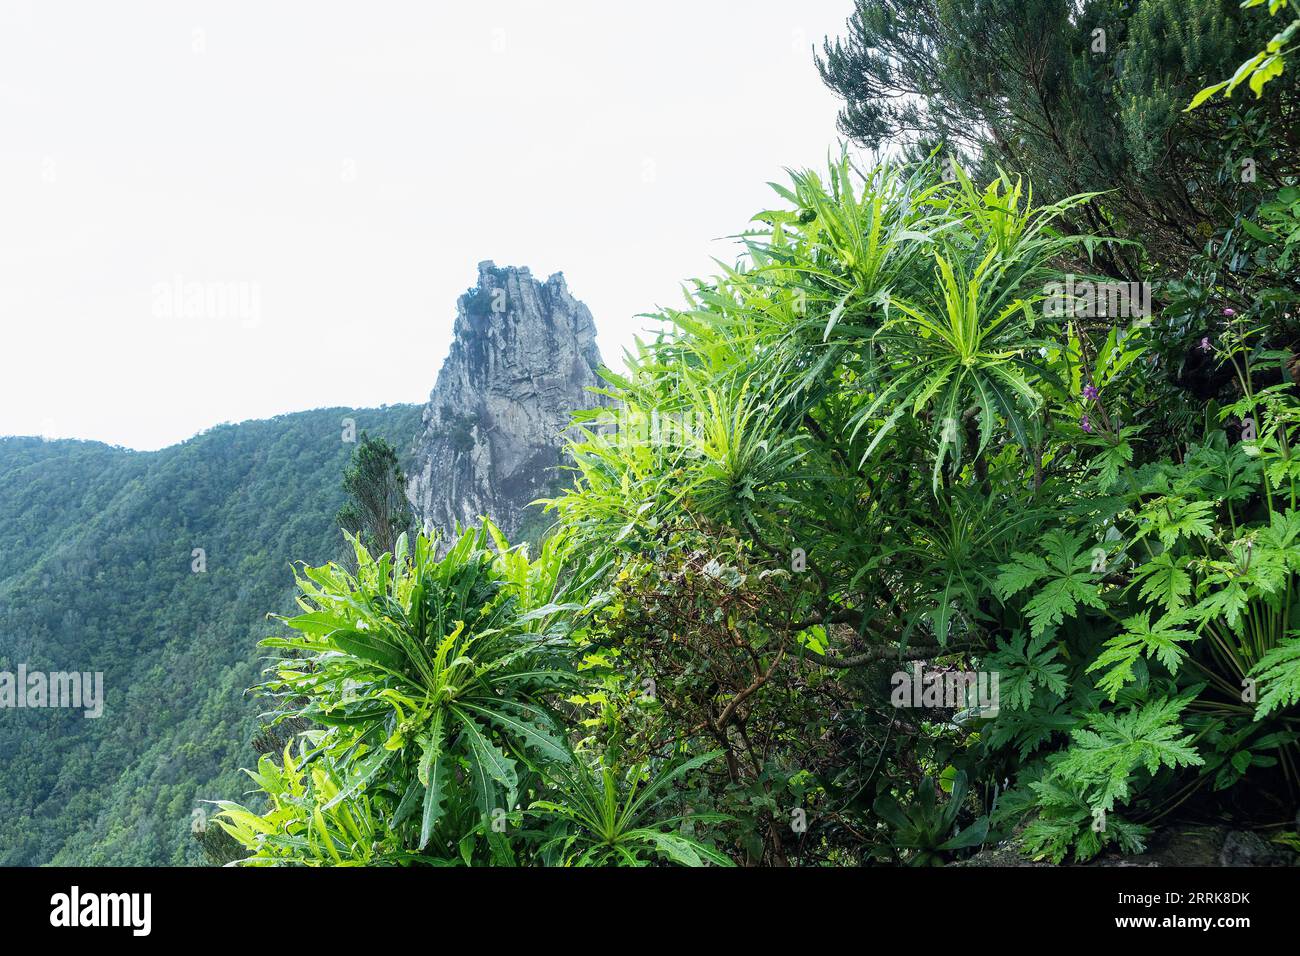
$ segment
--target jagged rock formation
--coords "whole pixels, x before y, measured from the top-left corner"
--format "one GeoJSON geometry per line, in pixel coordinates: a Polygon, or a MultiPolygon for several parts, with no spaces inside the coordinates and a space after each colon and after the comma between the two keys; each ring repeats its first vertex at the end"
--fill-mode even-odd
{"type": "Polygon", "coordinates": [[[573,411],[598,405],[601,398],[585,390],[601,383],[595,370],[601,365],[593,319],[587,307],[570,295],[561,273],[542,282],[535,280],[527,268],[498,267],[489,260],[478,264],[478,284],[458,299],[453,342],[424,412],[422,432],[416,439],[407,492],[424,527],[450,530],[456,522],[469,524],[486,514],[514,541],[539,521],[537,508],[525,510],[529,502],[552,493],[563,474],[559,470],[563,433],[573,411]]]}

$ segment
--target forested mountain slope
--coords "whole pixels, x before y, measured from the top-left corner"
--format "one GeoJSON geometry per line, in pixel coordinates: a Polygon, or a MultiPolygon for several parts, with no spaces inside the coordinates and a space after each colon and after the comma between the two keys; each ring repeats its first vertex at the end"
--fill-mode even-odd
{"type": "Polygon", "coordinates": [[[421,408],[413,405],[367,410],[323,409],[214,428],[176,446],[147,454],[90,442],[0,438],[0,669],[103,671],[106,701],[102,718],[87,720],[79,709],[0,710],[0,864],[168,864],[202,859],[189,836],[193,810],[205,799],[239,795],[250,786],[236,768],[253,763],[250,741],[257,729],[257,703],[244,690],[256,682],[261,666],[256,640],[271,629],[266,612],[292,608],[291,561],[323,562],[341,554],[342,537],[333,518],[343,499],[340,480],[354,444],[343,441],[343,418],[354,418],[356,427],[406,450],[419,425],[421,408]],[[203,549],[204,572],[195,572],[195,549],[203,549]]]}

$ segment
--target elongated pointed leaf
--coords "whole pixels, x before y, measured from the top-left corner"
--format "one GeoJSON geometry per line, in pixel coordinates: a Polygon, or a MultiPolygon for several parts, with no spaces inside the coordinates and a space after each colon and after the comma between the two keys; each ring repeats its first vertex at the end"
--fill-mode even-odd
{"type": "Polygon", "coordinates": [[[430,841],[436,822],[443,816],[445,795],[443,791],[450,769],[450,760],[444,756],[435,761],[429,773],[429,783],[425,789],[419,846],[420,851],[424,849],[430,841]]]}

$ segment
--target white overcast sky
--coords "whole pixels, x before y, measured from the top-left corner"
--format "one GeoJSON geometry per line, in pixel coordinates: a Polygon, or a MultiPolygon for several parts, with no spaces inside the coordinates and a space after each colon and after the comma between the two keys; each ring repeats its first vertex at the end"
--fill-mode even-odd
{"type": "Polygon", "coordinates": [[[651,2],[439,2],[90,2],[0,0],[0,433],[95,439],[147,450],[169,445],[213,425],[311,408],[425,401],[449,346],[455,298],[475,281],[478,260],[529,267],[540,279],[562,270],[574,295],[592,308],[605,361],[615,365],[655,305],[677,305],[683,279],[715,272],[712,257],[734,260],[733,235],[774,198],[765,182],[784,179],[783,167],[821,166],[836,141],[836,101],[820,82],[810,51],[828,33],[841,33],[851,0],[655,0],[651,2]],[[157,290],[176,285],[235,295],[226,314],[170,315],[157,290]]]}

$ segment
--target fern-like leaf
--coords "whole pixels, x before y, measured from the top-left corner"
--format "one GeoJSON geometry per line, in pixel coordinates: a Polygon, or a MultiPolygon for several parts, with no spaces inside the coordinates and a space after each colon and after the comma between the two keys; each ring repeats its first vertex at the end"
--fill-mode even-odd
{"type": "Polygon", "coordinates": [[[1008,639],[999,639],[997,652],[987,661],[990,669],[999,674],[1000,695],[1009,709],[1027,710],[1032,702],[1035,686],[1045,688],[1058,697],[1064,697],[1068,689],[1064,674],[1064,664],[1054,661],[1059,649],[1051,640],[1050,634],[1042,634],[1027,641],[1021,632],[1008,639]]]}
{"type": "Polygon", "coordinates": [[[1146,600],[1162,604],[1167,611],[1175,611],[1184,607],[1192,589],[1191,577],[1186,570],[1189,561],[1187,557],[1176,558],[1166,551],[1140,566],[1134,578],[1143,582],[1139,593],[1146,600]]]}
{"type": "Polygon", "coordinates": [[[1133,667],[1143,654],[1149,659],[1154,657],[1174,675],[1188,654],[1179,644],[1196,638],[1195,633],[1173,627],[1174,619],[1172,615],[1166,615],[1153,625],[1150,620],[1150,611],[1144,611],[1123,621],[1124,631],[1108,640],[1103,651],[1087,669],[1088,673],[1105,668],[1110,668],[1097,684],[1113,702],[1125,684],[1134,679],[1133,667]]]}
{"type": "Polygon", "coordinates": [[[1293,706],[1300,701],[1300,632],[1292,632],[1291,636],[1267,653],[1251,671],[1251,676],[1264,685],[1264,692],[1259,699],[1254,718],[1259,720],[1276,710],[1293,706]]]}
{"type": "Polygon", "coordinates": [[[1104,608],[1094,573],[1090,571],[1092,559],[1080,536],[1058,531],[1044,535],[1040,543],[1046,554],[1045,558],[1038,555],[1021,553],[1013,554],[1013,562],[1001,567],[995,586],[1003,600],[1041,581],[1039,589],[1023,608],[1031,623],[1031,636],[1037,637],[1050,627],[1058,625],[1068,617],[1074,617],[1080,606],[1104,608]]]}
{"type": "Polygon", "coordinates": [[[1072,732],[1072,745],[1054,766],[1054,776],[1080,782],[1092,808],[1111,812],[1117,800],[1128,800],[1134,772],[1142,768],[1153,775],[1162,767],[1199,766],[1205,763],[1193,746],[1194,736],[1184,733],[1179,718],[1190,697],[1157,700],[1124,713],[1100,713],[1089,717],[1089,726],[1072,732]]]}

